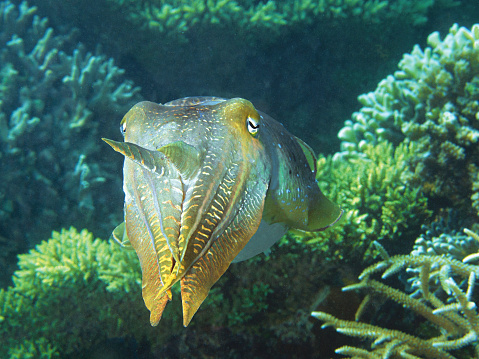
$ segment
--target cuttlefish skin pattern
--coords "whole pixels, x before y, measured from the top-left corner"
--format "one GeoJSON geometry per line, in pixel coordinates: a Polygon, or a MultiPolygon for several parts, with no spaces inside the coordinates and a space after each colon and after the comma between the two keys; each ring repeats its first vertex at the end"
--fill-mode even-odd
{"type": "Polygon", "coordinates": [[[123,243],[130,243],[138,255],[142,271],[142,294],[150,315],[150,323],[157,326],[167,302],[171,299],[171,287],[180,280],[183,311],[183,325],[187,326],[212,286],[226,270],[233,260],[243,260],[266,249],[284,233],[281,229],[295,228],[309,231],[322,230],[338,220],[343,211],[322,194],[316,182],[316,158],[309,146],[288,132],[284,127],[269,116],[256,110],[249,101],[237,98],[228,100],[212,97],[197,97],[176,100],[163,105],[150,102],[137,103],[120,122],[125,142],[120,142],[104,139],[114,149],[125,156],[124,171],[125,221],[116,228],[112,236],[123,243]],[[254,235],[261,223],[263,228],[280,228],[275,238],[269,238],[266,245],[262,244],[264,236],[254,235]]]}

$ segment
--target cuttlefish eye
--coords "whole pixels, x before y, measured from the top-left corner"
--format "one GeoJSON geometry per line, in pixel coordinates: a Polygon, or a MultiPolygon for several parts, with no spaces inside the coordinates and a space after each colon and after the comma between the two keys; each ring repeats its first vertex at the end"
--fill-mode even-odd
{"type": "Polygon", "coordinates": [[[122,121],[120,125],[120,131],[122,134],[123,136],[126,132],[126,121],[122,121]]]}
{"type": "Polygon", "coordinates": [[[247,121],[247,128],[249,132],[252,136],[255,136],[257,133],[259,128],[259,124],[258,121],[250,117],[248,117],[246,121],[247,121]]]}

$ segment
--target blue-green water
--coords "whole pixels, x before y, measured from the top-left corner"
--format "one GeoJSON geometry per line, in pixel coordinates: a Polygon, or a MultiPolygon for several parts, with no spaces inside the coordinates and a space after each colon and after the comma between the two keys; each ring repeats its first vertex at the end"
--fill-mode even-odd
{"type": "MultiPolygon", "coordinates": [[[[360,1],[356,2],[312,1],[134,1],[104,0],[75,2],[46,0],[25,2],[9,0],[0,2],[0,259],[2,291],[0,298],[0,357],[123,358],[318,358],[343,357],[334,351],[343,344],[372,349],[368,343],[320,328],[322,323],[310,316],[311,311],[321,310],[351,320],[365,292],[341,292],[340,287],[355,282],[362,269],[381,259],[371,242],[378,239],[390,255],[411,253],[416,238],[441,238],[436,242],[473,243],[475,238],[463,234],[464,227],[477,231],[479,204],[478,119],[479,30],[472,30],[470,45],[453,49],[459,55],[449,62],[436,50],[437,58],[400,83],[395,92],[376,107],[357,101],[359,95],[375,91],[380,81],[397,72],[399,61],[416,46],[434,47],[427,37],[438,30],[442,42],[455,22],[470,32],[479,15],[479,5],[474,1],[360,1]],[[85,228],[104,241],[123,219],[122,158],[101,141],[102,136],[121,141],[120,121],[133,104],[143,100],[164,103],[184,96],[244,97],[277,120],[321,155],[336,155],[345,149],[338,134],[347,120],[367,117],[369,122],[353,129],[358,141],[382,143],[381,133],[390,132],[391,153],[385,147],[367,155],[367,165],[348,155],[336,164],[320,157],[320,188],[346,210],[345,219],[329,232],[320,234],[291,232],[268,254],[232,266],[214,287],[189,326],[183,329],[179,299],[173,299],[157,327],[149,327],[149,314],[141,298],[140,269],[134,252],[125,256],[125,264],[97,269],[98,256],[117,258],[119,248],[96,250],[88,240],[85,245],[93,254],[81,263],[77,253],[52,244],[40,260],[33,254],[18,267],[18,254],[25,254],[63,228],[85,228]],[[393,150],[405,143],[418,143],[402,163],[393,150]],[[392,114],[382,122],[376,122],[381,113],[392,114]],[[404,94],[419,88],[406,100],[404,94]]],[[[439,327],[388,302],[380,310],[367,312],[362,321],[428,338],[437,334],[439,327]]],[[[409,295],[405,272],[387,283],[409,295]]],[[[456,358],[473,357],[473,344],[449,353],[456,358]]],[[[466,249],[451,249],[459,260],[478,250],[470,243],[466,249]]]]}

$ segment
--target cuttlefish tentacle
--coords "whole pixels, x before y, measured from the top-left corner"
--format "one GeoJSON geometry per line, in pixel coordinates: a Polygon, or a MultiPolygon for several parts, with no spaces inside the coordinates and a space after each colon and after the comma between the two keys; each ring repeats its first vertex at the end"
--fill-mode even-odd
{"type": "MultiPolygon", "coordinates": [[[[117,151],[123,154],[127,158],[139,165],[144,170],[137,174],[143,177],[136,182],[141,184],[139,188],[132,187],[131,193],[135,193],[139,190],[148,191],[140,196],[135,196],[137,207],[144,209],[147,201],[151,201],[151,207],[150,216],[157,216],[149,221],[144,215],[146,227],[151,223],[157,224],[175,260],[180,262],[179,249],[176,240],[179,230],[179,218],[181,214],[181,210],[180,206],[182,201],[183,193],[182,183],[180,177],[176,174],[176,180],[173,179],[176,171],[171,165],[166,155],[155,151],[151,151],[131,143],[123,142],[123,143],[105,139],[105,141],[117,151]],[[175,204],[171,201],[176,199],[175,204]],[[164,201],[160,200],[164,197],[164,201]],[[178,214],[171,213],[172,211],[178,214]]],[[[196,161],[193,155],[191,161],[196,161]]],[[[145,214],[144,210],[139,212],[145,214]]],[[[163,280],[165,274],[163,271],[163,280]]]]}
{"type": "Polygon", "coordinates": [[[142,281],[144,302],[150,311],[150,323],[157,325],[167,302],[171,299],[171,287],[180,280],[183,311],[183,322],[186,327],[213,285],[221,276],[235,258],[246,259],[268,248],[289,228],[320,230],[336,222],[342,211],[321,193],[316,182],[316,157],[309,146],[285,130],[283,126],[267,115],[257,111],[250,102],[242,99],[227,100],[214,97],[179,99],[161,106],[147,101],[137,104],[126,114],[121,123],[125,142],[105,141],[117,151],[124,155],[125,229],[120,224],[111,236],[122,244],[129,242],[139,257],[143,275],[142,281]]]}

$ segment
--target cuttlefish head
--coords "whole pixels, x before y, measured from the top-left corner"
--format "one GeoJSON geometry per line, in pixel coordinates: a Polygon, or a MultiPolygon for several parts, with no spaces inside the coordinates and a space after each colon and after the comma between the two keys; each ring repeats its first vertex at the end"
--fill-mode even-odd
{"type": "MultiPolygon", "coordinates": [[[[180,280],[183,306],[183,323],[187,325],[213,285],[248,243],[257,230],[262,219],[269,224],[279,223],[288,228],[319,230],[333,223],[340,215],[339,208],[323,196],[315,181],[316,160],[310,148],[300,140],[290,134],[277,122],[268,116],[257,111],[249,101],[239,98],[228,100],[209,97],[180,99],[163,105],[147,102],[138,103],[126,115],[120,123],[125,142],[105,141],[124,156],[125,223],[115,229],[113,236],[122,243],[131,243],[139,258],[142,270],[143,297],[150,314],[150,323],[155,326],[159,321],[166,304],[171,298],[171,287],[180,280]]],[[[254,247],[250,252],[258,253],[254,247]]]]}

